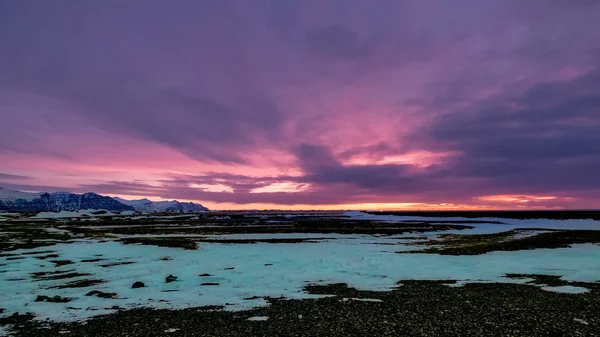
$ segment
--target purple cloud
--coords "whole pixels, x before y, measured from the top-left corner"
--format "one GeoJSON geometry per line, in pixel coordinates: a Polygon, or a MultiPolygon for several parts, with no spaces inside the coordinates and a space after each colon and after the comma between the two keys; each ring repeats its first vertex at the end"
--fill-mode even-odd
{"type": "Polygon", "coordinates": [[[16,180],[30,180],[34,178],[32,177],[20,175],[17,175],[4,173],[0,173],[0,180],[11,180],[9,181],[16,180]]]}
{"type": "Polygon", "coordinates": [[[11,174],[0,174],[12,187],[61,189],[135,195],[234,203],[328,204],[382,202],[477,202],[481,196],[503,194],[568,196],[584,207],[600,201],[599,161],[600,99],[600,4],[596,1],[489,0],[431,1],[379,1],[345,0],[292,2],[275,0],[247,1],[128,1],[58,1],[4,2],[0,6],[0,112],[4,128],[0,134],[0,169],[11,174]],[[303,187],[294,192],[254,193],[257,189],[284,184],[303,187]],[[234,192],[214,192],[196,186],[225,185],[234,192]],[[21,174],[34,177],[25,184],[18,184],[21,174]],[[422,164],[423,153],[439,159],[422,164]],[[115,178],[102,173],[127,172],[115,178]]]}

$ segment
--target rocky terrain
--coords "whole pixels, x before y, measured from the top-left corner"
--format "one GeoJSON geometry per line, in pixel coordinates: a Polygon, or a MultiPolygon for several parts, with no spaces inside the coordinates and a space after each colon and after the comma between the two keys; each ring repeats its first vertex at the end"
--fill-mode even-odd
{"type": "Polygon", "coordinates": [[[598,318],[600,312],[599,295],[596,289],[586,294],[577,295],[548,292],[529,285],[522,285],[494,283],[486,284],[469,284],[463,287],[450,287],[439,282],[419,281],[406,281],[392,292],[361,291],[342,284],[305,287],[308,293],[335,295],[320,299],[304,300],[268,299],[270,306],[239,312],[222,311],[217,307],[205,307],[177,310],[134,309],[99,317],[83,323],[45,323],[31,320],[31,316],[24,315],[5,318],[0,323],[12,324],[15,336],[211,336],[596,336],[600,325],[598,318]]]}

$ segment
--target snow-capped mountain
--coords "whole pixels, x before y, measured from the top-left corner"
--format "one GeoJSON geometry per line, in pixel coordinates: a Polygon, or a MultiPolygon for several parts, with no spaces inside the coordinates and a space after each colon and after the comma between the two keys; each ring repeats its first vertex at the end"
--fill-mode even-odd
{"type": "Polygon", "coordinates": [[[116,197],[112,197],[104,196],[94,193],[77,194],[65,192],[55,192],[49,193],[45,192],[33,193],[7,190],[0,187],[0,210],[9,211],[33,212],[38,211],[56,212],[100,209],[110,211],[136,211],[144,213],[163,212],[201,212],[209,210],[200,204],[189,202],[180,202],[176,200],[154,202],[147,199],[135,200],[127,200],[116,197]]]}
{"type": "Polygon", "coordinates": [[[93,193],[77,194],[65,192],[57,192],[49,193],[45,192],[39,193],[34,193],[6,190],[0,187],[0,210],[17,211],[49,211],[53,212],[68,211],[73,211],[87,209],[101,209],[111,211],[121,211],[134,210],[133,207],[122,203],[112,198],[93,193]]]}
{"type": "Polygon", "coordinates": [[[208,209],[200,204],[189,202],[180,202],[176,200],[168,201],[152,201],[147,199],[133,200],[128,200],[116,197],[112,198],[122,203],[133,207],[136,211],[144,213],[163,212],[201,212],[208,211],[208,209]]]}

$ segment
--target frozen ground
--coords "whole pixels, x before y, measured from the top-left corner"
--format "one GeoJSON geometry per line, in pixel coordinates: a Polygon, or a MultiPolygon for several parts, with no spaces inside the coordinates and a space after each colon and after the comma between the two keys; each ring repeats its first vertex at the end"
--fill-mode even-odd
{"type": "MultiPolygon", "coordinates": [[[[302,292],[302,288],[309,283],[325,284],[342,282],[364,290],[390,290],[402,279],[455,280],[470,282],[503,282],[522,283],[528,280],[504,278],[505,273],[560,275],[564,280],[592,282],[600,279],[600,246],[590,244],[576,245],[570,248],[491,253],[475,256],[450,256],[430,254],[395,254],[404,246],[385,244],[399,241],[389,237],[347,235],[343,238],[296,244],[201,244],[199,250],[186,250],[151,246],[123,245],[114,241],[103,242],[87,240],[24,251],[12,251],[23,259],[1,258],[2,270],[0,274],[0,307],[6,310],[4,316],[17,312],[33,312],[39,319],[64,320],[76,320],[114,311],[115,306],[122,308],[144,307],[165,308],[178,308],[209,305],[224,305],[229,309],[242,309],[266,304],[263,296],[297,298],[315,297],[302,292]],[[70,279],[44,280],[33,278],[32,272],[58,272],[87,274],[70,279]],[[83,280],[102,280],[106,282],[95,286],[76,288],[55,288],[71,282],[83,280]],[[67,297],[72,300],[67,303],[34,302],[38,295],[67,297]],[[92,290],[118,294],[115,298],[108,299],[84,295],[92,290]],[[131,285],[137,281],[145,282],[146,288],[131,289],[131,285]],[[170,274],[177,276],[177,282],[165,283],[165,277],[170,274]],[[70,261],[74,263],[57,267],[53,260],[70,261]],[[37,259],[48,254],[59,254],[54,259],[37,259]],[[92,259],[103,259],[98,261],[81,262],[92,259]]],[[[572,287],[553,287],[547,289],[552,291],[575,292],[586,291],[572,287]]]]}
{"type": "Polygon", "coordinates": [[[454,221],[457,223],[475,227],[474,229],[470,230],[452,231],[463,234],[480,234],[501,232],[513,229],[530,228],[559,229],[582,230],[600,230],[600,221],[589,219],[572,219],[568,220],[546,219],[527,219],[523,220],[519,219],[497,218],[474,218],[452,217],[431,217],[409,216],[383,215],[375,215],[356,211],[343,213],[352,219],[394,222],[417,222],[446,223],[454,221]],[[499,222],[503,224],[490,223],[488,222],[499,222]],[[470,223],[460,223],[467,220],[470,223]],[[481,223],[476,222],[481,221],[481,223]]]}
{"type": "MultiPolygon", "coordinates": [[[[452,233],[468,234],[491,233],[520,228],[577,229],[600,229],[600,221],[584,220],[538,220],[439,218],[427,218],[372,215],[349,211],[350,218],[394,222],[419,221],[499,221],[503,224],[467,223],[474,229],[424,233],[408,233],[393,235],[367,235],[315,233],[208,234],[149,234],[121,235],[117,237],[182,237],[220,240],[301,239],[321,239],[299,243],[265,243],[243,244],[200,242],[198,250],[136,245],[123,245],[115,239],[97,238],[76,239],[52,246],[12,251],[0,257],[0,309],[5,309],[0,317],[29,311],[39,318],[60,321],[78,320],[124,308],[146,307],[159,308],[179,308],[218,305],[234,310],[266,305],[265,297],[313,298],[302,290],[308,284],[346,283],[350,286],[365,290],[390,290],[403,280],[458,280],[458,286],[471,282],[493,282],[524,283],[532,279],[504,277],[507,273],[555,275],[567,281],[595,282],[600,280],[600,246],[592,244],[574,245],[568,248],[497,252],[471,256],[459,256],[410,253],[421,248],[409,244],[416,241],[410,239],[436,238],[439,234],[452,233]],[[59,297],[71,300],[65,303],[35,302],[38,296],[59,297]],[[116,294],[113,299],[85,295],[92,290],[116,294]],[[170,274],[177,276],[176,282],[166,283],[165,277],[170,274]],[[132,283],[142,281],[146,287],[132,289],[132,283]],[[99,284],[88,285],[83,281],[94,281],[99,284]]],[[[543,290],[568,293],[582,293],[589,290],[583,287],[538,285],[543,290]]],[[[65,233],[64,229],[47,226],[46,231],[65,233]]],[[[147,225],[148,229],[177,228],[177,225],[156,227],[147,225]]],[[[115,225],[100,227],[110,230],[124,227],[115,225]]]]}

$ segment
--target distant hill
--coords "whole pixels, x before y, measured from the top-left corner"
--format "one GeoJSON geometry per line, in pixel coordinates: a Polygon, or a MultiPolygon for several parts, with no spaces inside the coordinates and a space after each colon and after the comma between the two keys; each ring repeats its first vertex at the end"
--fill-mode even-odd
{"type": "Polygon", "coordinates": [[[113,211],[136,211],[144,213],[161,212],[198,212],[207,211],[208,209],[202,205],[190,202],[179,202],[178,200],[154,202],[147,199],[135,200],[127,200],[115,197],[104,196],[94,193],[77,194],[65,192],[41,192],[35,193],[7,190],[0,187],[0,211],[36,212],[41,211],[51,212],[70,211],[87,210],[91,209],[113,211]]]}

